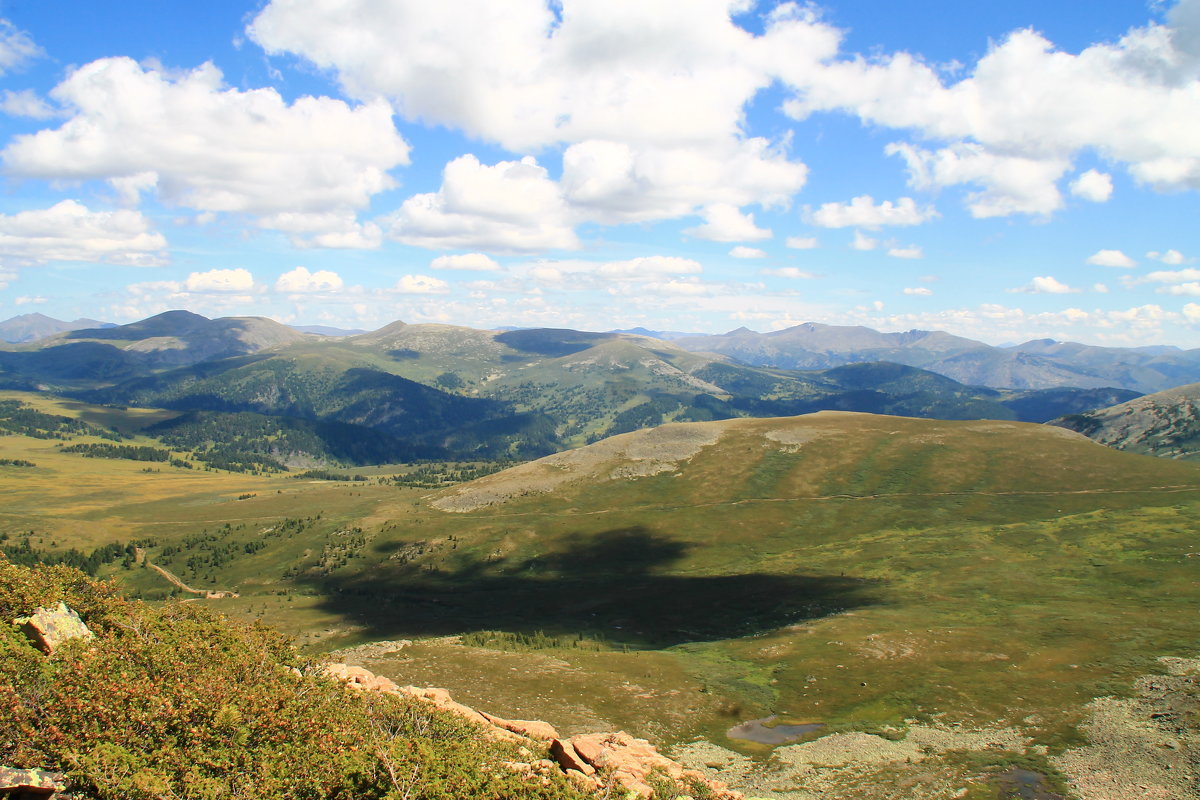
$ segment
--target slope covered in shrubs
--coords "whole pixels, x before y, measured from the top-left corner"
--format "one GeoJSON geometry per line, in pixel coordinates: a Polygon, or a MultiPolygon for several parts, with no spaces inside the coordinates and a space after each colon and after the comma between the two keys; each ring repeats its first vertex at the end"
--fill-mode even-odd
{"type": "Polygon", "coordinates": [[[118,597],[114,587],[65,566],[20,567],[0,560],[0,731],[0,766],[63,771],[72,796],[121,800],[236,798],[514,798],[581,798],[564,779],[532,781],[502,766],[516,757],[516,746],[488,741],[468,722],[406,697],[352,691],[326,677],[270,629],[232,623],[191,602],[156,607],[118,597]],[[71,641],[46,656],[13,620],[61,601],[77,612],[96,637],[71,641]]]}

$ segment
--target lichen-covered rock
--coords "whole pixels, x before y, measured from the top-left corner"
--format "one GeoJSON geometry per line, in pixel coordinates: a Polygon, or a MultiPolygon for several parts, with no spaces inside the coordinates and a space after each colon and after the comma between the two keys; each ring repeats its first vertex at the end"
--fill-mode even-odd
{"type": "Polygon", "coordinates": [[[445,688],[400,686],[363,668],[339,664],[327,664],[323,672],[357,689],[400,694],[424,701],[479,724],[488,738],[523,745],[519,752],[530,761],[503,762],[504,768],[529,777],[542,776],[545,783],[549,771],[560,770],[578,787],[589,792],[608,793],[616,784],[625,794],[650,799],[656,794],[650,782],[662,779],[673,781],[680,787],[702,784],[714,800],[742,800],[743,795],[660,754],[652,744],[623,732],[584,734],[563,741],[551,724],[539,721],[503,719],[471,708],[453,700],[445,688]],[[547,747],[552,759],[532,760],[533,752],[526,747],[547,747]]]}
{"type": "Polygon", "coordinates": [[[533,720],[509,720],[497,717],[486,712],[479,712],[492,724],[500,728],[531,738],[549,741],[558,739],[558,731],[551,725],[543,721],[533,720]]]}
{"type": "Polygon", "coordinates": [[[38,608],[29,616],[14,620],[39,649],[49,655],[68,641],[79,638],[91,640],[94,636],[77,613],[60,601],[56,608],[38,608]]]}
{"type": "Polygon", "coordinates": [[[35,769],[18,769],[0,766],[0,796],[14,800],[40,800],[44,798],[52,798],[58,792],[63,790],[63,775],[59,773],[35,769]]]}

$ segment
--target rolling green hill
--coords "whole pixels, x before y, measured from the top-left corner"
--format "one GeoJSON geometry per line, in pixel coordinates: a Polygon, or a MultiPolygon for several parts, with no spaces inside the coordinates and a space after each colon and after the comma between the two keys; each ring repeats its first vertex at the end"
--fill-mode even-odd
{"type": "Polygon", "coordinates": [[[1200,384],[1189,384],[1091,411],[1063,416],[1050,424],[1076,431],[1108,446],[1121,450],[1169,458],[1195,460],[1200,458],[1200,384]]]}

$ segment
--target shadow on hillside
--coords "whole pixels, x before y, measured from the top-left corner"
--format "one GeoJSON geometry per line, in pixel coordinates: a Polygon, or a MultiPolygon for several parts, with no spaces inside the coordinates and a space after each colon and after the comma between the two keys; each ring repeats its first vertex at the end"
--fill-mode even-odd
{"type": "Polygon", "coordinates": [[[446,569],[444,553],[429,553],[403,565],[394,560],[359,576],[316,579],[311,583],[325,595],[324,607],[368,627],[366,635],[375,638],[456,634],[473,630],[540,631],[554,635],[586,634],[637,647],[665,647],[681,643],[742,637],[878,602],[874,595],[875,584],[853,578],[805,574],[772,574],[698,575],[665,573],[665,568],[678,561],[690,550],[688,545],[639,527],[582,535],[574,546],[530,560],[461,561],[446,569]]]}

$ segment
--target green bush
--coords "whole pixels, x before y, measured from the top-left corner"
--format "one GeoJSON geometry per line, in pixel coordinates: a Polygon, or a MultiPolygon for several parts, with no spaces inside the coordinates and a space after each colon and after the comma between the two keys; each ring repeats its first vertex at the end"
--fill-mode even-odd
{"type": "Polygon", "coordinates": [[[356,691],[323,677],[278,634],[266,628],[232,623],[193,603],[177,603],[158,608],[119,597],[113,587],[67,567],[37,565],[27,568],[0,561],[0,731],[0,764],[65,771],[77,796],[109,800],[277,798],[360,798],[446,800],[453,798],[581,798],[564,779],[530,781],[500,765],[503,760],[521,760],[514,747],[486,741],[471,723],[410,698],[356,691]],[[9,621],[61,600],[78,612],[97,637],[68,643],[47,658],[9,621]]]}

